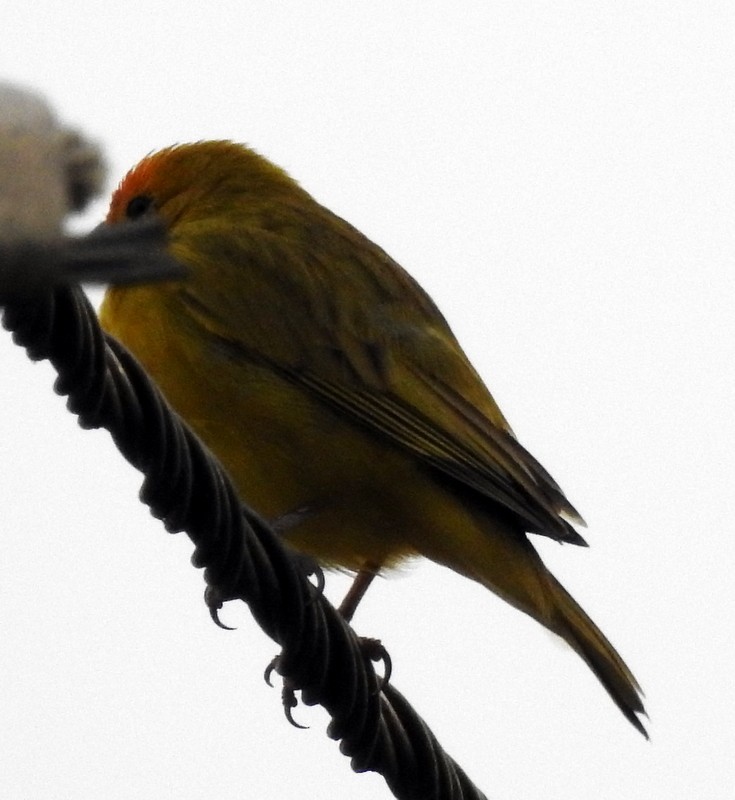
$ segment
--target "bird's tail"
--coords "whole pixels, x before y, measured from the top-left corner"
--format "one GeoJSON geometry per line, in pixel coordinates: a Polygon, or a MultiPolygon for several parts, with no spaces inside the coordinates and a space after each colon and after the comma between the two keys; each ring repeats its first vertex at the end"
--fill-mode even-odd
{"type": "Polygon", "coordinates": [[[551,620],[539,620],[569,643],[579,654],[589,666],[625,716],[647,739],[648,735],[638,716],[645,713],[640,686],[630,670],[616,650],[586,613],[557,580],[547,571],[548,583],[553,600],[551,620]]]}
{"type": "Polygon", "coordinates": [[[477,581],[538,621],[547,628],[561,637],[584,659],[625,716],[644,736],[648,737],[638,715],[645,714],[639,684],[621,657],[593,621],[548,570],[528,539],[516,531],[498,526],[491,529],[485,524],[482,528],[469,525],[464,528],[461,547],[456,546],[457,537],[445,537],[442,552],[435,548],[430,557],[477,581]]]}

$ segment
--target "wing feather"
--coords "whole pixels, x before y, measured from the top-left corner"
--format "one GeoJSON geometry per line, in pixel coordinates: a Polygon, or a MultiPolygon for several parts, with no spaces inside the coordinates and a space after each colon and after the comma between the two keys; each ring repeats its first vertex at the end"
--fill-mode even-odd
{"type": "MultiPolygon", "coordinates": [[[[210,265],[218,260],[211,257],[222,240],[236,244],[242,269],[236,284],[224,273],[215,280],[211,274],[194,291],[180,290],[193,321],[208,334],[215,348],[263,364],[355,424],[384,437],[434,470],[509,513],[524,530],[567,542],[586,544],[569,522],[584,523],[553,479],[516,439],[502,413],[429,296],[398,264],[351,226],[325,209],[321,227],[311,212],[301,248],[295,247],[293,230],[286,237],[270,230],[198,233],[195,251],[210,265]],[[289,314],[278,314],[285,292],[289,314]]],[[[186,261],[186,249],[179,256],[186,261]]]]}

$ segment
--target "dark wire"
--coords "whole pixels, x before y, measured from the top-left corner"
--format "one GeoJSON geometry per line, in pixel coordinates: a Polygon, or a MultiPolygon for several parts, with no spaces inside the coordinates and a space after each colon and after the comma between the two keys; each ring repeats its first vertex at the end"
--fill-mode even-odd
{"type": "Polygon", "coordinates": [[[258,624],[282,649],[275,668],[300,693],[306,705],[321,704],[332,717],[327,734],[337,741],[356,772],[375,771],[383,775],[395,797],[407,800],[481,800],[485,797],[440,745],[429,728],[391,683],[382,684],[360,639],[306,576],[302,559],[290,551],[257,515],[243,505],[220,464],[169,406],[132,355],[113,338],[103,333],[84,293],[78,288],[63,287],[31,299],[5,301],[3,324],[33,360],[49,359],[58,372],[54,391],[68,397],[67,406],[83,428],[107,428],[124,457],[145,474],[140,496],[170,532],[185,531],[194,544],[193,565],[204,569],[207,603],[214,612],[227,600],[239,599],[247,603],[258,624]]]}

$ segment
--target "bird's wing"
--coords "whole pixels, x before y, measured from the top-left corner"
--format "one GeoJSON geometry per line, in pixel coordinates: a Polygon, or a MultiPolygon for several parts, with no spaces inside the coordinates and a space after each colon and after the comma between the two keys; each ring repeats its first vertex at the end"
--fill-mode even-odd
{"type": "Polygon", "coordinates": [[[426,371],[420,363],[408,361],[393,373],[390,390],[378,391],[371,387],[336,382],[309,370],[273,365],[288,379],[311,393],[346,417],[386,437],[428,465],[509,511],[527,531],[578,544],[586,544],[568,520],[584,524],[553,479],[516,439],[508,429],[497,426],[463,395],[458,386],[426,371]]]}
{"type": "MultiPolygon", "coordinates": [[[[212,276],[190,295],[190,309],[217,344],[251,361],[261,362],[353,422],[383,436],[435,470],[508,512],[524,530],[567,542],[586,544],[569,522],[585,524],[552,478],[515,438],[506,420],[430,298],[400,266],[345,222],[340,236],[335,237],[333,223],[313,232],[318,244],[295,253],[291,242],[275,236],[240,237],[242,271],[239,284],[212,276]],[[267,286],[247,280],[249,269],[270,270],[267,286]]],[[[197,252],[208,249],[200,237],[197,252]]]]}

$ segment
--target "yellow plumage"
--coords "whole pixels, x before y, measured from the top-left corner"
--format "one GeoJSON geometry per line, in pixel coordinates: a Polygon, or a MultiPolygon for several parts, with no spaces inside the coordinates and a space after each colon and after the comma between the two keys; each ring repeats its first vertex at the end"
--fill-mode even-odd
{"type": "Polygon", "coordinates": [[[549,474],[519,445],[494,401],[431,300],[404,270],[358,231],[320,205],[281,170],[246,147],[226,142],[207,142],[170,148],[146,158],[126,176],[113,197],[108,223],[156,213],[168,226],[171,253],[191,270],[187,280],[147,286],[109,289],[101,311],[101,323],[139,358],[174,407],[222,461],[246,502],[271,521],[288,520],[282,531],[291,544],[328,565],[355,570],[391,567],[407,556],[422,555],[478,581],[567,640],[582,655],[630,721],[642,731],[637,715],[643,711],[635,679],[608,641],[546,569],[528,539],[527,531],[583,545],[570,521],[582,522],[549,474]]]}

